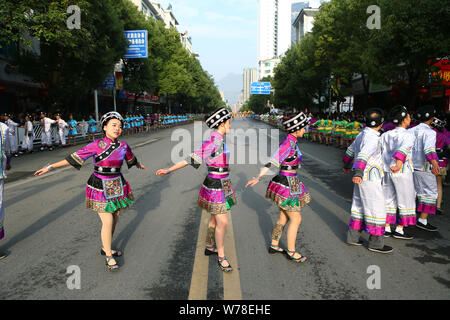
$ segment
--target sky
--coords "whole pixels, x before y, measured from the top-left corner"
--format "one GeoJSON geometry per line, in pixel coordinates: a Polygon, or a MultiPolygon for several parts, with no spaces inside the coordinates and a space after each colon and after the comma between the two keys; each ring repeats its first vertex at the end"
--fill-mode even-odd
{"type": "Polygon", "coordinates": [[[179,23],[178,29],[181,33],[187,30],[192,39],[194,52],[198,54],[202,67],[214,77],[216,83],[231,73],[241,74],[244,68],[252,67],[256,68],[257,64],[257,0],[158,0],[165,9],[171,3],[175,17],[179,23]]]}

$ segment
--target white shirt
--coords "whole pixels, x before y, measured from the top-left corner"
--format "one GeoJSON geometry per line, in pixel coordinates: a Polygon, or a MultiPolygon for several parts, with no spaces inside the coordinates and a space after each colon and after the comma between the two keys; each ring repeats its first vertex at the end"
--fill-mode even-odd
{"type": "Polygon", "coordinates": [[[410,132],[416,137],[415,142],[412,151],[412,159],[414,167],[414,170],[421,171],[430,171],[431,167],[426,157],[431,154],[436,154],[436,132],[429,126],[423,123],[422,123],[417,126],[408,130],[410,132]]]}
{"type": "Polygon", "coordinates": [[[0,180],[6,179],[6,169],[7,155],[10,151],[9,139],[7,138],[9,134],[9,129],[7,125],[1,122],[0,123],[0,175],[0,180]]]}
{"type": "Polygon", "coordinates": [[[11,136],[15,136],[16,130],[15,130],[18,125],[18,124],[13,121],[14,120],[8,119],[6,122],[7,125],[9,129],[9,135],[11,136]]]}
{"type": "Polygon", "coordinates": [[[372,128],[366,127],[363,131],[359,133],[355,140],[347,150],[347,154],[351,154],[354,155],[355,163],[353,167],[354,169],[358,168],[358,164],[366,163],[363,173],[363,181],[372,181],[382,179],[384,175],[381,144],[380,133],[372,128]]]}
{"type": "Polygon", "coordinates": [[[31,121],[27,121],[26,124],[26,135],[31,132],[34,135],[33,125],[31,121]]]}
{"type": "Polygon", "coordinates": [[[413,172],[414,168],[412,160],[412,150],[416,139],[414,135],[408,130],[402,127],[398,127],[385,133],[381,137],[381,142],[384,171],[387,172],[391,172],[391,167],[396,165],[396,159],[392,157],[398,152],[405,156],[405,161],[401,172],[413,172]]]}
{"type": "Polygon", "coordinates": [[[68,124],[62,119],[57,120],[56,121],[58,124],[58,129],[60,133],[64,133],[65,127],[68,127],[68,124]]]}
{"type": "Polygon", "coordinates": [[[44,131],[46,132],[50,132],[51,128],[51,124],[53,124],[57,122],[56,120],[53,120],[49,118],[45,117],[45,118],[41,120],[42,125],[43,123],[44,131]]]}

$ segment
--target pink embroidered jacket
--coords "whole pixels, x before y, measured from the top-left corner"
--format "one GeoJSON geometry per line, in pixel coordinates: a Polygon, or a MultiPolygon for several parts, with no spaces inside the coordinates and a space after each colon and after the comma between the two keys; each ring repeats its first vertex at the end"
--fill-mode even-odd
{"type": "Polygon", "coordinates": [[[105,138],[92,142],[80,150],[75,152],[65,159],[74,167],[79,170],[80,170],[85,161],[94,156],[94,164],[95,172],[101,174],[107,173],[110,175],[114,175],[118,176],[120,172],[120,168],[125,160],[129,168],[137,164],[137,160],[127,142],[113,141],[105,137],[105,138]]]}

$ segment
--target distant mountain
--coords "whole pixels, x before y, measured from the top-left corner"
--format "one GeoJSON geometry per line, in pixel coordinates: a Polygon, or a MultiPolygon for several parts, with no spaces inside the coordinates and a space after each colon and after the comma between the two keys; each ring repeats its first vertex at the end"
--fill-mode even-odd
{"type": "Polygon", "coordinates": [[[218,87],[219,85],[219,90],[224,92],[225,97],[228,101],[231,106],[239,101],[239,95],[243,89],[243,74],[235,74],[231,73],[226,76],[222,79],[217,82],[218,87]]]}

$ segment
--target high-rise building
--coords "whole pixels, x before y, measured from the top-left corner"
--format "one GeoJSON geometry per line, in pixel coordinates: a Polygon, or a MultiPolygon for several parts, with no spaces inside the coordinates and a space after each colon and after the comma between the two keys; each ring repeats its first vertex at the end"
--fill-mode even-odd
{"type": "Polygon", "coordinates": [[[304,35],[312,31],[316,14],[320,11],[319,10],[318,8],[303,8],[297,17],[293,25],[295,30],[295,35],[294,42],[299,42],[303,39],[304,35]]]}
{"type": "Polygon", "coordinates": [[[253,82],[259,81],[258,80],[258,72],[256,68],[246,68],[248,69],[244,69],[243,78],[243,101],[245,102],[250,98],[251,84],[253,82]]]}
{"type": "Polygon", "coordinates": [[[291,42],[294,43],[296,42],[296,33],[294,24],[300,12],[305,8],[309,7],[309,2],[296,2],[292,4],[291,17],[291,42]]]}
{"type": "Polygon", "coordinates": [[[154,20],[164,21],[163,17],[160,14],[157,9],[152,3],[150,0],[129,0],[134,4],[135,4],[138,8],[146,17],[156,19],[154,20]]]}
{"type": "Polygon", "coordinates": [[[258,53],[259,79],[263,78],[265,74],[262,74],[262,61],[263,61],[280,57],[288,50],[291,44],[292,18],[292,4],[295,0],[258,0],[258,53]]]}

